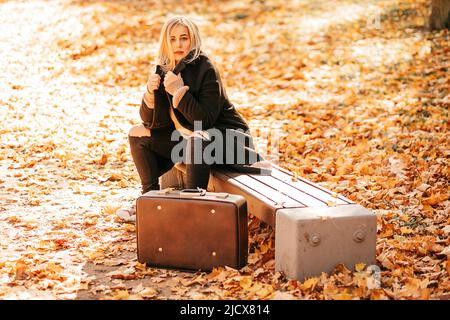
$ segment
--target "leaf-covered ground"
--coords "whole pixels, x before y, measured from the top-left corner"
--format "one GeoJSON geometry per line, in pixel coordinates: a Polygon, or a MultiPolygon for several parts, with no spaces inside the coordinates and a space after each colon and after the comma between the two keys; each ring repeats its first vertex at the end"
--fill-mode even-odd
{"type": "Polygon", "coordinates": [[[430,1],[354,1],[212,1],[85,1],[53,0],[49,1],[0,1],[0,68],[2,72],[0,83],[0,299],[441,299],[450,297],[449,133],[450,31],[430,32],[426,27],[430,1]],[[378,217],[377,264],[381,270],[381,283],[377,283],[364,265],[336,267],[334,272],[300,282],[288,279],[274,270],[274,229],[250,218],[250,253],[248,266],[240,270],[219,268],[210,273],[189,273],[147,267],[136,262],[134,225],[120,223],[113,213],[116,208],[130,204],[139,194],[139,180],[129,153],[127,134],[131,125],[139,123],[138,108],[146,80],[151,69],[161,26],[170,14],[186,14],[197,21],[204,39],[204,48],[215,60],[221,71],[228,95],[256,131],[281,126],[280,165],[370,208],[378,217]]]}

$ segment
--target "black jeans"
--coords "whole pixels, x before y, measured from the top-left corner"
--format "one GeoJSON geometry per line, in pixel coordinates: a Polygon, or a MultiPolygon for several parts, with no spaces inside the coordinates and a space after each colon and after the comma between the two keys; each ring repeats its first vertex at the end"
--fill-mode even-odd
{"type": "Polygon", "coordinates": [[[209,181],[210,169],[211,165],[223,165],[226,163],[253,163],[262,159],[254,150],[253,142],[250,136],[246,136],[245,142],[242,144],[235,143],[235,137],[227,140],[224,133],[222,154],[216,156],[215,151],[211,152],[215,160],[220,160],[212,163],[211,158],[205,161],[202,155],[206,147],[208,147],[215,138],[208,139],[204,136],[198,135],[194,135],[186,139],[181,138],[177,141],[171,141],[171,131],[152,130],[151,136],[145,137],[137,137],[129,136],[130,150],[142,184],[142,193],[146,193],[150,190],[160,190],[159,177],[171,169],[174,165],[172,157],[172,150],[176,147],[175,154],[179,149],[183,150],[178,157],[182,162],[186,164],[186,188],[194,189],[198,187],[206,189],[209,181]],[[238,148],[244,154],[243,159],[238,160],[238,148]],[[201,155],[199,160],[198,154],[198,150],[201,150],[201,155]],[[234,157],[229,157],[231,153],[234,157]]]}

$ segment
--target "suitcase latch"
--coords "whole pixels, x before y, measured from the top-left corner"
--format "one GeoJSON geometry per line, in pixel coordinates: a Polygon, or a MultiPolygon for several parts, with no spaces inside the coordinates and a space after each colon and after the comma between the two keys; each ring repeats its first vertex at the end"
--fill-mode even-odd
{"type": "Polygon", "coordinates": [[[230,195],[227,193],[216,193],[216,198],[220,198],[223,199],[228,197],[230,195]]]}

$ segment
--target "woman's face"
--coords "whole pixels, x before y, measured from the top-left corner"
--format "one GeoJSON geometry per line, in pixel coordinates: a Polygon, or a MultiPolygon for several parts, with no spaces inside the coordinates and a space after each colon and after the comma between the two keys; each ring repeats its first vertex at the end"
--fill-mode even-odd
{"type": "Polygon", "coordinates": [[[170,35],[170,40],[176,63],[177,63],[189,53],[190,46],[191,42],[189,35],[188,28],[183,25],[177,25],[171,30],[170,35]]]}

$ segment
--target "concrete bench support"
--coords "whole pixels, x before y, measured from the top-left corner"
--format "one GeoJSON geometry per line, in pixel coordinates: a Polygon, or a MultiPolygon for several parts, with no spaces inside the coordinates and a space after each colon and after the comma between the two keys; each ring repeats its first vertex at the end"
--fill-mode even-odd
{"type": "Polygon", "coordinates": [[[310,207],[278,210],[276,216],[275,243],[275,270],[284,272],[288,278],[297,279],[302,281],[311,277],[318,276],[322,272],[330,273],[338,263],[343,263],[350,269],[360,262],[370,265],[375,263],[376,227],[376,218],[374,214],[360,205],[350,204],[324,208],[318,208],[310,207]]]}

